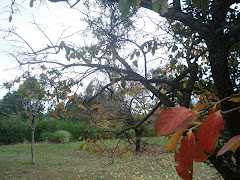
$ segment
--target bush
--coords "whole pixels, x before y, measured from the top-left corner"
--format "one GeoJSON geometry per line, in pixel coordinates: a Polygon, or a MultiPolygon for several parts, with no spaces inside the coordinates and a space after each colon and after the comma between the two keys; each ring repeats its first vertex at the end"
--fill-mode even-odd
{"type": "Polygon", "coordinates": [[[46,131],[42,132],[40,135],[40,139],[41,141],[45,141],[46,142],[51,141],[52,137],[52,132],[46,131]]]}
{"type": "Polygon", "coordinates": [[[52,133],[58,130],[57,127],[58,120],[54,119],[45,119],[41,121],[37,124],[37,126],[35,130],[35,137],[36,141],[44,141],[46,140],[41,138],[43,132],[43,136],[45,132],[47,132],[52,133]]]}
{"type": "Polygon", "coordinates": [[[145,137],[155,137],[155,132],[154,125],[152,124],[148,124],[150,125],[146,126],[143,132],[142,136],[145,137]]]}
{"type": "MultiPolygon", "coordinates": [[[[73,141],[77,141],[78,140],[80,136],[84,139],[90,138],[94,138],[96,134],[102,131],[102,129],[94,127],[93,128],[90,124],[83,122],[62,121],[56,118],[52,118],[48,119],[46,118],[39,122],[36,127],[35,132],[35,141],[46,141],[51,140],[52,134],[57,131],[60,130],[65,130],[71,133],[73,141]]],[[[19,143],[28,141],[29,143],[31,140],[31,131],[29,127],[24,125],[18,124],[11,124],[3,123],[4,120],[0,121],[0,144],[8,144],[19,143]]]]}
{"type": "Polygon", "coordinates": [[[69,131],[63,130],[59,130],[55,132],[52,134],[52,141],[56,143],[67,143],[69,142],[71,137],[71,133],[69,131]]]}
{"type": "Polygon", "coordinates": [[[73,140],[78,140],[81,135],[83,139],[91,138],[96,137],[94,136],[102,130],[102,129],[94,127],[93,127],[89,124],[84,122],[80,122],[64,121],[51,118],[53,119],[44,120],[39,123],[36,129],[36,133],[35,136],[38,141],[42,141],[42,138],[40,137],[41,133],[45,132],[45,131],[54,133],[55,131],[60,130],[65,130],[70,132],[73,140]]]}
{"type": "Polygon", "coordinates": [[[18,124],[14,124],[0,123],[0,144],[8,144],[19,143],[28,141],[28,143],[31,139],[31,132],[29,127],[24,125],[18,124]]]}

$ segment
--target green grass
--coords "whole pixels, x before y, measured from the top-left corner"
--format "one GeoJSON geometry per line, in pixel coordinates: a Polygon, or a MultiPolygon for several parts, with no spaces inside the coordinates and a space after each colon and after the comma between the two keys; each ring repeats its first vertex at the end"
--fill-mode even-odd
{"type": "MultiPolygon", "coordinates": [[[[85,142],[74,142],[67,144],[48,144],[44,143],[40,144],[36,144],[35,148],[36,154],[36,161],[35,166],[31,164],[30,144],[21,144],[0,146],[0,179],[19,179],[23,180],[36,179],[46,179],[50,180],[65,179],[107,179],[105,180],[120,179],[132,180],[139,179],[160,179],[175,180],[180,179],[176,173],[173,153],[167,153],[161,144],[166,142],[166,139],[150,138],[148,142],[153,145],[145,146],[146,150],[142,154],[131,153],[128,157],[125,153],[120,158],[116,156],[111,158],[112,153],[109,149],[105,151],[96,153],[88,152],[79,149],[80,145],[85,142]]],[[[194,165],[195,166],[194,179],[219,179],[217,176],[216,171],[203,163],[199,163],[194,165]]],[[[112,149],[118,144],[118,140],[106,140],[106,145],[112,149]]],[[[135,147],[130,147],[128,148],[132,149],[135,147]]]]}

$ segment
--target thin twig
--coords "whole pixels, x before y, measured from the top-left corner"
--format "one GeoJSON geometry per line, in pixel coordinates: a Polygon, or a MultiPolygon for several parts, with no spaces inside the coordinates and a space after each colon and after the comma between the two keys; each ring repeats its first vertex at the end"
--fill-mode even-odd
{"type": "Polygon", "coordinates": [[[240,110],[240,106],[237,107],[226,111],[221,111],[222,114],[225,115],[234,111],[239,110],[240,110]]]}

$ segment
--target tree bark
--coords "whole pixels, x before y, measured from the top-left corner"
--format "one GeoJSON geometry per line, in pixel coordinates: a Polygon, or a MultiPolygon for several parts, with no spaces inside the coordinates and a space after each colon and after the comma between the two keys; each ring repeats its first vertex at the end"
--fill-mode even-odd
{"type": "Polygon", "coordinates": [[[32,124],[31,129],[31,150],[32,160],[32,164],[35,164],[35,159],[34,144],[35,140],[33,139],[35,138],[34,135],[35,131],[35,127],[34,124],[32,124]]]}
{"type": "Polygon", "coordinates": [[[143,130],[142,128],[138,129],[136,129],[138,128],[134,129],[136,138],[135,146],[136,145],[135,151],[138,152],[140,152],[141,148],[141,138],[143,130]]]}
{"type": "MultiPolygon", "coordinates": [[[[210,34],[209,39],[206,40],[209,52],[209,58],[211,69],[212,75],[214,82],[215,88],[216,86],[217,96],[221,99],[230,96],[235,93],[233,87],[230,77],[227,58],[229,53],[230,44],[228,39],[224,38],[223,34],[217,34],[219,35],[214,34],[210,34]]],[[[228,180],[240,179],[240,174],[237,170],[239,167],[224,166],[224,161],[222,157],[218,157],[216,160],[216,152],[209,159],[214,166],[222,176],[224,179],[228,180]]],[[[240,130],[239,125],[240,115],[239,111],[235,111],[223,116],[227,127],[224,128],[229,131],[232,137],[240,134],[240,130]]],[[[224,111],[231,109],[237,106],[237,103],[227,101],[222,103],[221,104],[221,109],[224,111]]],[[[236,157],[237,162],[239,162],[239,152],[237,150],[236,157]]],[[[234,162],[235,166],[237,166],[234,162]]]]}

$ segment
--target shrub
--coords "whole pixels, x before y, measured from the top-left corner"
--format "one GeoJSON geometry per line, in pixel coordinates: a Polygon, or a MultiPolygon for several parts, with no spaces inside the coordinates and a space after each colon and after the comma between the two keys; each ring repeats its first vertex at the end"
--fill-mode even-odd
{"type": "Polygon", "coordinates": [[[29,141],[31,140],[31,132],[29,127],[24,125],[18,124],[14,124],[0,123],[0,144],[10,144],[29,141]]]}
{"type": "Polygon", "coordinates": [[[153,124],[148,124],[150,125],[146,126],[143,132],[143,135],[141,136],[146,137],[155,137],[155,133],[154,126],[153,124]]]}
{"type": "MultiPolygon", "coordinates": [[[[56,118],[50,118],[46,117],[46,118],[39,122],[35,130],[35,141],[48,141],[52,139],[52,134],[57,131],[60,130],[65,130],[71,133],[73,141],[78,141],[78,140],[80,136],[84,139],[90,138],[94,138],[96,134],[102,131],[102,129],[94,127],[89,124],[85,122],[78,122],[66,121],[60,120],[56,118]]],[[[0,144],[8,144],[19,143],[28,141],[29,143],[31,140],[31,131],[29,127],[24,125],[18,124],[11,124],[3,123],[5,119],[1,120],[0,118],[0,144]]]]}
{"type": "Polygon", "coordinates": [[[63,130],[59,130],[55,132],[52,134],[52,141],[56,143],[67,143],[69,142],[71,137],[71,133],[69,131],[63,130]]]}
{"type": "Polygon", "coordinates": [[[45,120],[47,119],[45,119],[39,122],[37,125],[35,132],[35,137],[36,141],[41,141],[43,140],[41,136],[42,133],[46,132],[50,132],[52,133],[60,129],[57,129],[57,124],[58,120],[52,118],[50,119],[45,120]]]}
{"type": "Polygon", "coordinates": [[[41,141],[45,141],[46,142],[51,141],[52,137],[52,132],[47,131],[43,131],[40,135],[40,139],[41,141]]]}

